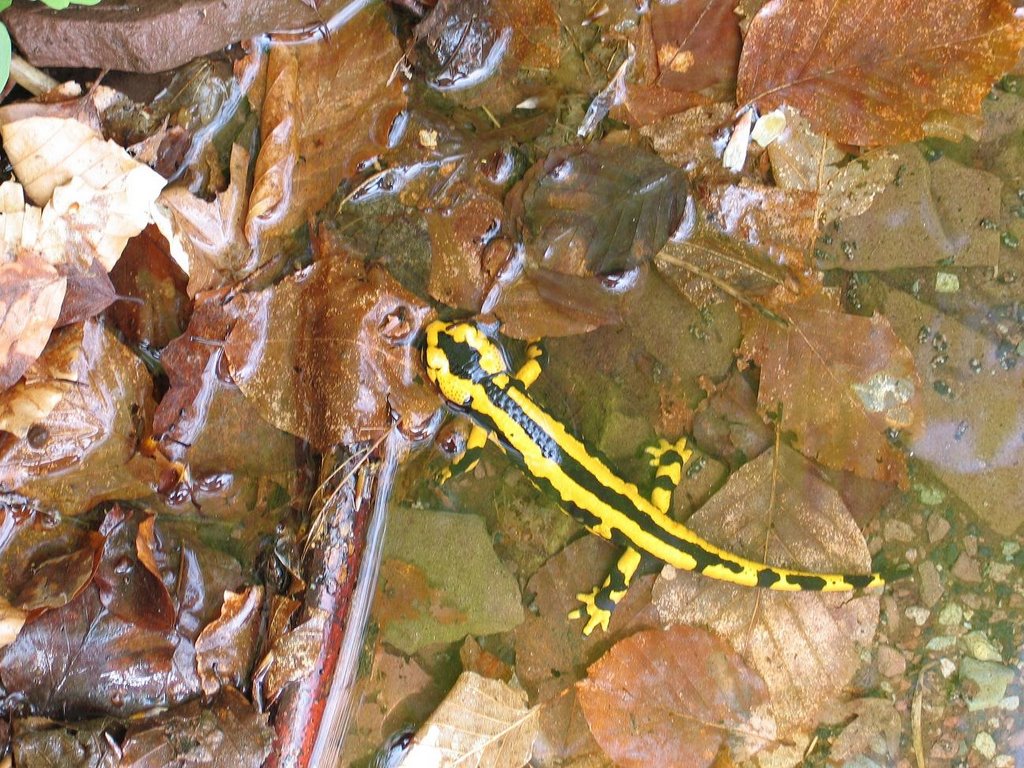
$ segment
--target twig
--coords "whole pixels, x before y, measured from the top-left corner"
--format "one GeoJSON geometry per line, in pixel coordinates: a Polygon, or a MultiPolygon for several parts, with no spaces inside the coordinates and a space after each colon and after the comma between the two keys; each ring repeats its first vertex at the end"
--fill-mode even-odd
{"type": "Polygon", "coordinates": [[[22,56],[12,55],[10,69],[10,79],[31,93],[36,96],[51,90],[60,84],[57,80],[29,63],[22,56]]]}

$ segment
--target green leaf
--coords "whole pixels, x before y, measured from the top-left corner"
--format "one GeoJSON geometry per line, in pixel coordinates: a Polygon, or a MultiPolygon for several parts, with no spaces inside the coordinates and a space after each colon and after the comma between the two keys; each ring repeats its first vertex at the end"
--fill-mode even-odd
{"type": "MultiPolygon", "coordinates": [[[[8,30],[4,24],[0,23],[0,89],[5,88],[9,78],[12,52],[11,41],[8,30]]],[[[6,8],[10,4],[10,0],[0,0],[0,6],[6,1],[7,5],[2,7],[6,8]]]]}

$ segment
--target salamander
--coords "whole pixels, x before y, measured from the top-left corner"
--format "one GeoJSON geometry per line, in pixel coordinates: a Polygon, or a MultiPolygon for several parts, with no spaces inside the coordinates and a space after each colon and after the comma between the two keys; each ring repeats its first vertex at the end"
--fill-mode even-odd
{"type": "Polygon", "coordinates": [[[500,344],[476,323],[434,321],[427,327],[424,358],[427,375],[449,407],[468,416],[474,423],[464,451],[453,463],[449,474],[473,469],[488,438],[492,437],[537,488],[556,499],[559,507],[594,534],[626,548],[602,586],[576,596],[583,603],[569,618],[587,618],[583,631],[588,636],[598,625],[606,631],[613,609],[625,594],[644,555],[678,568],[739,585],[786,591],[847,591],[884,585],[881,574],[850,575],[808,572],[777,567],[750,560],[717,547],[668,515],[673,488],[681,481],[681,469],[691,454],[684,439],[672,444],[664,440],[647,450],[656,472],[653,491],[649,497],[613,471],[603,459],[527,393],[540,374],[545,354],[539,344],[528,347],[526,362],[514,373],[500,344]]]}

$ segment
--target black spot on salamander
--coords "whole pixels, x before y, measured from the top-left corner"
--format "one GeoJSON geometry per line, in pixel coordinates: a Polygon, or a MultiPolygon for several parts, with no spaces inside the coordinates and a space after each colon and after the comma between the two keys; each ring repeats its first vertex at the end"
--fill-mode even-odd
{"type": "Polygon", "coordinates": [[[848,575],[844,576],[844,580],[856,589],[862,589],[868,586],[874,578],[869,574],[867,575],[848,575]]]}
{"type": "Polygon", "coordinates": [[[781,579],[781,576],[773,570],[766,568],[758,571],[757,586],[765,588],[769,588],[770,587],[781,579]]]}
{"type": "Polygon", "coordinates": [[[606,591],[602,589],[596,594],[594,603],[596,607],[606,611],[612,611],[616,608],[616,604],[606,592],[606,591]]]}
{"type": "Polygon", "coordinates": [[[659,489],[664,490],[671,491],[675,488],[675,484],[671,477],[667,475],[657,475],[654,481],[654,486],[659,489]]]}
{"type": "Polygon", "coordinates": [[[702,572],[713,566],[721,566],[734,573],[740,573],[744,570],[743,566],[736,562],[724,558],[713,552],[707,550],[694,543],[685,541],[681,541],[678,548],[688,554],[694,559],[696,564],[694,569],[698,572],[702,572]]]}
{"type": "Polygon", "coordinates": [[[789,583],[797,586],[804,590],[815,591],[822,591],[826,585],[826,580],[820,576],[802,575],[787,575],[786,579],[789,583]]]}
{"type": "Polygon", "coordinates": [[[685,463],[683,458],[676,450],[668,450],[658,458],[658,464],[661,466],[670,466],[676,464],[681,465],[685,463]]]}
{"type": "Polygon", "coordinates": [[[625,591],[627,587],[624,573],[617,566],[609,573],[609,589],[616,591],[625,591]]]}

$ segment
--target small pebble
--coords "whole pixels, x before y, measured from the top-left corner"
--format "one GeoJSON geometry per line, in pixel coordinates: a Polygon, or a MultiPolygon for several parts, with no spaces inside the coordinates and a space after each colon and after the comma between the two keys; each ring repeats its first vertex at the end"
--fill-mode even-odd
{"type": "Polygon", "coordinates": [[[943,677],[948,679],[956,670],[956,666],[953,661],[947,658],[942,658],[940,661],[940,670],[943,677]]]}
{"type": "Polygon", "coordinates": [[[1015,676],[1014,669],[993,662],[981,661],[966,656],[960,663],[960,676],[962,680],[969,680],[974,683],[977,689],[968,700],[968,710],[974,712],[994,708],[999,706],[1005,695],[1006,689],[1015,676]]]}
{"type": "Polygon", "coordinates": [[[1021,547],[1019,543],[1014,541],[1005,541],[1002,546],[1003,557],[1008,560],[1011,559],[1020,552],[1021,547]]]}
{"type": "Polygon", "coordinates": [[[966,553],[972,557],[976,557],[978,553],[978,541],[976,536],[972,535],[966,535],[963,540],[963,548],[966,553]]]}
{"type": "Polygon", "coordinates": [[[905,657],[896,649],[886,645],[878,646],[877,653],[877,664],[879,672],[885,677],[897,677],[902,675],[906,672],[907,663],[905,657]]]}
{"type": "Polygon", "coordinates": [[[1004,754],[995,757],[993,764],[994,768],[1016,768],[1017,764],[1015,757],[1012,755],[1004,754]]]}
{"type": "Polygon", "coordinates": [[[1001,654],[984,633],[979,630],[975,630],[964,635],[960,640],[962,646],[967,653],[976,659],[982,661],[1002,662],[1002,658],[1001,654]]]}
{"type": "Polygon", "coordinates": [[[942,516],[938,514],[933,514],[929,516],[927,523],[927,532],[930,543],[936,543],[947,535],[951,527],[950,523],[942,516]]]}
{"type": "Polygon", "coordinates": [[[907,543],[912,542],[915,538],[915,533],[912,527],[907,523],[901,520],[891,519],[885,523],[883,534],[886,540],[907,543]]]}
{"type": "Polygon", "coordinates": [[[979,732],[974,741],[974,749],[987,759],[994,758],[996,751],[996,744],[992,736],[986,732],[979,732]]]}
{"type": "Polygon", "coordinates": [[[1006,697],[1000,702],[999,707],[1000,709],[1008,711],[1016,711],[1020,706],[1020,697],[1015,695],[1006,697]]]}
{"type": "Polygon", "coordinates": [[[980,583],[982,579],[979,562],[965,552],[960,555],[951,570],[952,574],[959,580],[970,583],[980,583]]]}
{"type": "Polygon", "coordinates": [[[929,561],[925,561],[919,566],[920,584],[920,594],[921,600],[926,607],[931,608],[937,604],[943,595],[944,590],[938,570],[933,562],[929,561]]]}
{"type": "Polygon", "coordinates": [[[956,603],[950,603],[943,608],[940,613],[938,619],[939,623],[945,626],[955,626],[960,624],[963,619],[963,611],[960,605],[956,603]]]}
{"type": "Polygon", "coordinates": [[[989,562],[986,567],[986,574],[989,579],[994,582],[1005,583],[1014,572],[1015,568],[1014,564],[1008,563],[989,562]]]}
{"type": "Polygon", "coordinates": [[[921,606],[911,606],[906,609],[905,614],[911,620],[918,626],[923,626],[927,621],[930,615],[930,611],[928,609],[921,606]]]}
{"type": "Polygon", "coordinates": [[[926,649],[932,651],[944,651],[956,646],[956,637],[945,635],[939,635],[930,639],[926,645],[926,649]]]}

